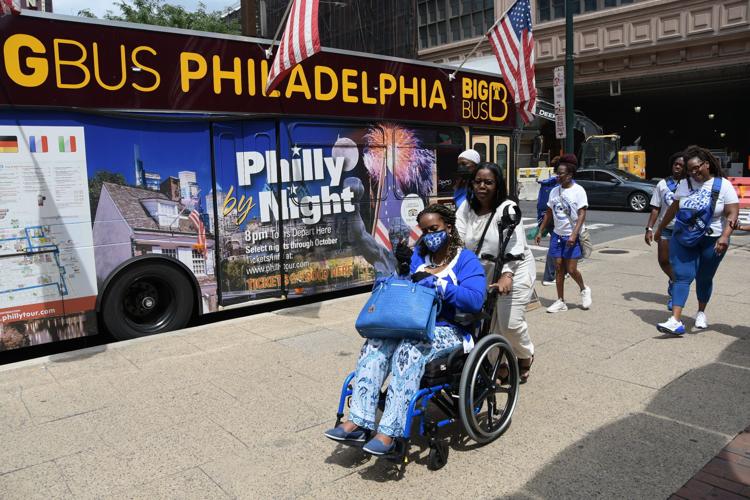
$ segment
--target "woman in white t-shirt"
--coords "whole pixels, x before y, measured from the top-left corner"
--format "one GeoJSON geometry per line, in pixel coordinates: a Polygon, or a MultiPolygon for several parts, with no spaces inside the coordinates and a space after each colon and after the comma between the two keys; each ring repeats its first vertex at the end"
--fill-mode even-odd
{"type": "Polygon", "coordinates": [[[552,219],[555,229],[550,233],[549,256],[555,258],[556,270],[556,283],[558,298],[552,305],[547,308],[547,312],[552,313],[562,312],[568,309],[564,299],[564,284],[566,272],[573,278],[580,288],[583,309],[589,309],[592,303],[591,290],[584,282],[581,274],[577,268],[577,263],[582,254],[579,236],[583,230],[588,202],[585,190],[573,181],[573,176],[577,168],[577,157],[572,154],[566,154],[561,157],[556,171],[558,184],[550,193],[547,209],[535,239],[537,244],[541,244],[541,235],[552,219]]]}
{"type": "MultiPolygon", "coordinates": [[[[658,227],[659,222],[663,219],[664,215],[674,200],[674,194],[680,180],[684,175],[684,163],[683,152],[672,154],[669,162],[673,175],[659,181],[654,189],[650,203],[651,211],[645,230],[645,243],[650,246],[654,238],[654,227],[658,227]]],[[[672,311],[672,293],[674,277],[669,258],[669,242],[672,235],[673,223],[671,223],[662,230],[661,239],[657,242],[658,252],[658,261],[662,271],[669,277],[668,292],[669,298],[667,306],[668,310],[672,311]]]]}
{"type": "Polygon", "coordinates": [[[497,288],[498,292],[491,324],[491,331],[500,333],[508,339],[518,359],[521,384],[527,381],[534,356],[534,346],[528,333],[528,327],[525,317],[526,308],[533,294],[536,270],[534,257],[526,242],[523,224],[519,222],[510,238],[505,253],[514,257],[503,264],[499,281],[492,283],[494,271],[493,261],[482,258],[483,255],[499,256],[502,236],[497,225],[506,210],[519,214],[518,205],[508,197],[505,181],[499,167],[492,163],[480,163],[471,178],[466,202],[461,205],[456,214],[456,228],[466,247],[478,255],[484,267],[488,289],[497,288]]]}
{"type": "Polygon", "coordinates": [[[680,181],[674,196],[675,201],[666,212],[654,236],[655,240],[659,241],[664,230],[674,218],[680,209],[691,209],[700,210],[710,207],[714,185],[718,185],[719,189],[710,224],[695,246],[686,246],[681,241],[679,231],[675,231],[670,242],[670,261],[674,272],[673,301],[673,314],[667,321],[656,325],[660,332],[680,335],[686,332],[680,317],[687,299],[692,281],[696,280],[696,290],[699,306],[695,321],[696,328],[708,328],[705,310],[711,296],[713,285],[713,278],[728,248],[730,235],[738,217],[739,211],[739,203],[737,195],[730,182],[724,178],[718,160],[706,149],[692,145],[684,153],[686,178],[680,181]],[[721,181],[715,184],[715,179],[721,181]]]}

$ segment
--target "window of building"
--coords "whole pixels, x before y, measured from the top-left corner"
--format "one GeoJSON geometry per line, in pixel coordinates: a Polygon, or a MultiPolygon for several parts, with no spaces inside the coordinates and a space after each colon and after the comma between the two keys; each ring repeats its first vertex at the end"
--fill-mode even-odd
{"type": "Polygon", "coordinates": [[[202,276],[206,275],[206,261],[205,257],[202,252],[196,250],[192,250],[192,263],[193,271],[196,276],[202,276]]]}
{"type": "Polygon", "coordinates": [[[165,255],[176,259],[177,257],[177,250],[173,248],[171,249],[166,248],[162,248],[161,251],[162,255],[165,255]]]}
{"type": "Polygon", "coordinates": [[[418,0],[419,49],[427,48],[482,36],[494,22],[494,0],[418,0]]]}
{"type": "MultiPolygon", "coordinates": [[[[537,0],[537,16],[538,22],[544,22],[564,18],[565,16],[565,8],[566,0],[537,0]]],[[[586,13],[604,9],[633,3],[635,0],[574,0],[573,7],[574,14],[586,13]]]]}

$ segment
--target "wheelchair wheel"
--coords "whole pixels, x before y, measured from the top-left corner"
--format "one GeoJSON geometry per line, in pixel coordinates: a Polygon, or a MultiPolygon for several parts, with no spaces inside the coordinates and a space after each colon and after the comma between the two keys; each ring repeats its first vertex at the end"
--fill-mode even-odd
{"type": "Polygon", "coordinates": [[[517,360],[510,346],[504,338],[499,335],[492,334],[482,338],[475,346],[468,356],[462,372],[459,389],[459,416],[468,435],[476,442],[482,444],[489,443],[501,435],[508,427],[517,402],[519,389],[519,372],[517,360]],[[507,365],[508,377],[500,380],[500,372],[502,365],[507,365]]]}

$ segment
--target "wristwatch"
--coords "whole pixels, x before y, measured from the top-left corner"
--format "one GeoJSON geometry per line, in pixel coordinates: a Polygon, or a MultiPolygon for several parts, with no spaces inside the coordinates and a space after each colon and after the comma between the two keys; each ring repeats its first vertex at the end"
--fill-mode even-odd
{"type": "Polygon", "coordinates": [[[652,227],[647,227],[644,229],[648,232],[652,232],[654,231],[652,227]]]}

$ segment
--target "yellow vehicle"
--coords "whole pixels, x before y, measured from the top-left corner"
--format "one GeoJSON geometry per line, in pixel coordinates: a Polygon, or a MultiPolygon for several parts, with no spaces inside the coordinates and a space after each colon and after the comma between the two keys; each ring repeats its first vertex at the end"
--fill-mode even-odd
{"type": "Polygon", "coordinates": [[[640,146],[640,137],[635,141],[634,145],[625,147],[621,151],[620,142],[620,136],[615,134],[588,136],[581,146],[581,151],[579,156],[581,168],[616,168],[645,179],[646,155],[644,150],[640,146]]]}

